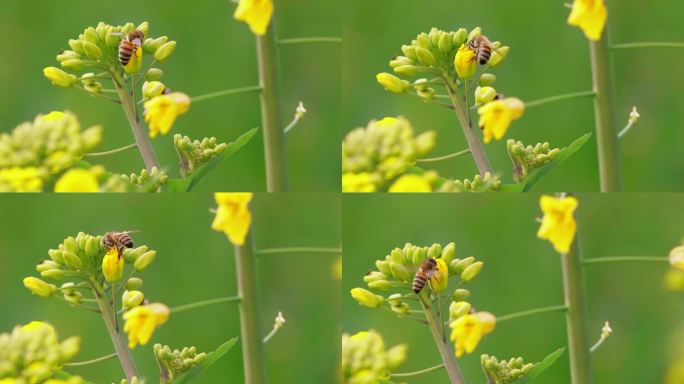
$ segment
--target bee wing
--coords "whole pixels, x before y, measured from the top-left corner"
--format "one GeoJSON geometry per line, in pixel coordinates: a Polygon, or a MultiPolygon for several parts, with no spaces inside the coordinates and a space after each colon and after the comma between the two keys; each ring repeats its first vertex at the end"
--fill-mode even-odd
{"type": "Polygon", "coordinates": [[[122,232],[128,234],[135,233],[139,233],[143,231],[141,230],[133,229],[135,230],[130,230],[124,231],[122,232]]]}

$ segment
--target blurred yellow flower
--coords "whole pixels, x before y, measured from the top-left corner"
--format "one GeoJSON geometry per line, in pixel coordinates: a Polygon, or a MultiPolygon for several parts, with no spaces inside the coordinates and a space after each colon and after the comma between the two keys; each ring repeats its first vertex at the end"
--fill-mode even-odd
{"type": "Polygon", "coordinates": [[[341,256],[337,258],[338,259],[334,262],[333,269],[333,274],[336,280],[342,280],[343,272],[343,267],[342,256],[341,256]]]}
{"type": "Polygon", "coordinates": [[[75,168],[66,172],[59,178],[55,184],[54,191],[57,192],[99,192],[100,189],[96,175],[89,171],[84,169],[75,168]]]}
{"type": "Polygon", "coordinates": [[[115,282],[121,279],[123,274],[124,266],[124,261],[123,257],[119,253],[118,247],[111,247],[107,252],[103,259],[102,264],[102,271],[106,280],[109,282],[115,282]]]}
{"type": "Polygon", "coordinates": [[[670,252],[668,257],[670,265],[677,270],[684,271],[684,245],[679,245],[681,246],[674,247],[670,252]]]}
{"type": "Polygon", "coordinates": [[[496,319],[490,312],[478,312],[474,314],[469,314],[459,317],[450,323],[452,330],[450,339],[455,343],[455,353],[457,357],[461,357],[465,353],[472,353],[475,349],[484,335],[492,332],[496,323],[496,319]]]}
{"type": "Polygon", "coordinates": [[[476,53],[465,44],[463,44],[458,50],[455,56],[454,64],[458,77],[462,79],[467,79],[471,77],[475,74],[476,68],[477,63],[475,57],[476,53]]]}
{"type": "Polygon", "coordinates": [[[273,4],[272,0],[239,0],[238,6],[234,14],[234,19],[247,23],[253,33],[260,35],[264,35],[267,30],[273,14],[273,4]]]}
{"type": "Polygon", "coordinates": [[[607,10],[603,0],[574,0],[572,7],[572,9],[567,21],[569,25],[579,27],[581,28],[588,39],[596,41],[600,40],[607,18],[607,10]]]}
{"type": "Polygon", "coordinates": [[[140,305],[135,307],[125,312],[122,318],[125,320],[124,329],[128,336],[129,348],[133,349],[139,344],[144,345],[148,342],[156,328],[166,322],[169,316],[169,310],[164,304],[158,303],[150,303],[152,304],[140,305]]]}
{"type": "Polygon", "coordinates": [[[574,239],[576,232],[576,223],[574,213],[578,205],[578,200],[573,196],[559,198],[548,196],[542,196],[540,200],[540,205],[541,209],[544,214],[541,225],[537,233],[538,238],[550,241],[553,245],[555,250],[560,253],[567,254],[574,239]]]}
{"type": "Polygon", "coordinates": [[[157,96],[149,100],[144,103],[145,113],[145,121],[149,123],[149,134],[151,138],[155,138],[159,133],[164,134],[168,133],[172,127],[177,117],[187,112],[190,106],[191,101],[188,95],[180,92],[174,92],[157,96]]]}
{"type": "Polygon", "coordinates": [[[448,267],[444,260],[439,258],[435,260],[437,261],[436,269],[434,275],[430,279],[430,283],[434,291],[439,293],[443,291],[447,288],[449,275],[448,267]]]}
{"type": "Polygon", "coordinates": [[[253,196],[253,193],[215,193],[214,196],[218,206],[217,212],[212,225],[212,229],[218,231],[223,231],[234,245],[242,246],[243,245],[251,224],[251,213],[247,207],[253,196]]]}
{"type": "Polygon", "coordinates": [[[422,176],[413,174],[405,174],[395,181],[391,187],[389,188],[389,192],[432,192],[432,187],[429,181],[422,176]]]}
{"type": "Polygon", "coordinates": [[[479,126],[483,129],[483,136],[484,143],[489,143],[493,138],[497,140],[501,139],[505,134],[512,121],[521,117],[524,110],[524,104],[520,99],[514,98],[504,98],[506,99],[494,100],[478,108],[478,113],[480,116],[479,126]]]}
{"type": "Polygon", "coordinates": [[[51,111],[51,112],[47,114],[40,117],[40,119],[44,122],[56,121],[60,120],[66,116],[64,112],[60,111],[51,111]]]}
{"type": "Polygon", "coordinates": [[[345,172],[342,176],[342,192],[375,192],[377,189],[376,185],[371,174],[367,172],[353,173],[355,172],[345,172]]]}
{"type": "Polygon", "coordinates": [[[673,291],[684,291],[684,271],[679,270],[675,269],[668,269],[664,277],[664,284],[666,289],[673,291]]]}
{"type": "Polygon", "coordinates": [[[5,192],[41,192],[43,183],[40,175],[40,170],[35,167],[14,167],[10,168],[0,169],[0,191],[5,192]]]}

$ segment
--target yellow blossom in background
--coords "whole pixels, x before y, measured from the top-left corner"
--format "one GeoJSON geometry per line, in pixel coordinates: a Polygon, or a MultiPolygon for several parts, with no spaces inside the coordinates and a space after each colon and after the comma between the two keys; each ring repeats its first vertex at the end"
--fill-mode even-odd
{"type": "Polygon", "coordinates": [[[214,193],[215,199],[218,205],[218,208],[212,226],[213,230],[225,232],[232,244],[240,246],[243,245],[251,224],[251,213],[247,207],[253,196],[253,193],[214,193]]]}
{"type": "Polygon", "coordinates": [[[191,101],[188,95],[180,92],[173,92],[168,94],[157,96],[149,100],[144,103],[145,113],[145,121],[149,123],[149,134],[151,138],[155,138],[159,133],[164,134],[168,133],[172,127],[177,117],[187,112],[190,106],[191,101]]]}
{"type": "Polygon", "coordinates": [[[431,184],[427,179],[420,175],[410,174],[405,174],[395,181],[391,187],[389,188],[389,192],[432,192],[432,188],[431,184]]]}
{"type": "Polygon", "coordinates": [[[576,232],[576,223],[574,213],[578,205],[578,200],[573,196],[559,198],[548,196],[542,196],[540,200],[540,205],[541,209],[544,214],[541,225],[537,233],[538,238],[550,241],[553,245],[555,250],[560,253],[567,254],[574,239],[576,232]]]}
{"type": "Polygon", "coordinates": [[[10,168],[0,169],[0,192],[41,192],[43,183],[41,177],[40,170],[35,167],[14,167],[10,168]]]}
{"type": "Polygon", "coordinates": [[[88,170],[76,168],[68,171],[59,178],[55,184],[54,191],[57,192],[99,192],[100,190],[98,181],[96,175],[88,170]]]}
{"type": "Polygon", "coordinates": [[[596,41],[600,40],[607,18],[607,10],[603,0],[574,0],[572,7],[572,9],[567,21],[569,25],[581,28],[588,39],[596,41]]]}
{"type": "Polygon", "coordinates": [[[440,258],[436,259],[437,263],[436,268],[434,275],[430,279],[430,284],[434,291],[438,293],[443,291],[447,288],[448,284],[449,272],[448,267],[444,260],[440,258]]]}
{"type": "Polygon", "coordinates": [[[457,357],[461,357],[465,353],[472,353],[475,349],[484,335],[492,332],[496,323],[496,319],[490,312],[476,312],[478,313],[465,315],[456,319],[449,324],[452,330],[450,339],[455,343],[455,353],[457,357]]]}
{"type": "Polygon", "coordinates": [[[377,188],[372,175],[367,172],[353,173],[355,172],[345,172],[342,176],[342,192],[375,192],[377,188]]]}
{"type": "Polygon", "coordinates": [[[111,247],[107,252],[103,259],[102,264],[102,271],[106,280],[109,282],[114,282],[119,280],[122,278],[124,267],[124,260],[119,253],[118,247],[111,247]]]}
{"type": "Polygon", "coordinates": [[[483,130],[483,139],[484,143],[489,143],[493,138],[497,140],[501,139],[506,133],[512,121],[521,117],[524,110],[524,104],[520,99],[514,98],[507,98],[499,100],[494,100],[478,108],[478,113],[480,116],[480,126],[483,130]]]}
{"type": "Polygon", "coordinates": [[[234,14],[234,19],[247,23],[253,33],[260,35],[265,35],[271,20],[273,12],[273,4],[272,0],[239,0],[237,8],[234,14]]]}
{"type": "Polygon", "coordinates": [[[65,113],[61,111],[51,111],[51,112],[47,114],[40,117],[40,119],[44,122],[48,122],[62,120],[60,119],[65,118],[65,113]]]}
{"type": "Polygon", "coordinates": [[[679,245],[681,246],[674,247],[670,252],[668,257],[670,265],[677,270],[684,271],[684,245],[679,245]]]}
{"type": "Polygon", "coordinates": [[[144,345],[148,342],[156,328],[166,322],[169,316],[169,309],[164,305],[160,303],[150,303],[152,304],[140,305],[135,307],[125,312],[122,318],[125,320],[124,329],[128,336],[129,348],[133,349],[139,344],[144,345]]]}
{"type": "Polygon", "coordinates": [[[666,289],[673,291],[684,291],[684,271],[679,270],[675,269],[668,269],[664,277],[664,285],[666,289]]]}
{"type": "Polygon", "coordinates": [[[341,256],[334,262],[333,269],[333,276],[338,280],[342,280],[343,272],[343,267],[342,256],[341,256]]]}
{"type": "Polygon", "coordinates": [[[477,62],[476,63],[475,57],[476,53],[465,44],[463,44],[458,50],[455,56],[454,64],[458,77],[462,79],[467,79],[471,77],[475,74],[477,62]]]}

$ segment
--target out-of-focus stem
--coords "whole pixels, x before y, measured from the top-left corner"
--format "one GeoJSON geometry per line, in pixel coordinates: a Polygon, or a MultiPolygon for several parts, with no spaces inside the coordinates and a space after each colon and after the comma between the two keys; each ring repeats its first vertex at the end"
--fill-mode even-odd
{"type": "Polygon", "coordinates": [[[443,327],[432,308],[421,295],[420,299],[421,305],[434,340],[440,354],[445,369],[449,377],[451,384],[464,384],[465,380],[463,376],[454,354],[449,345],[444,339],[443,327]]]}

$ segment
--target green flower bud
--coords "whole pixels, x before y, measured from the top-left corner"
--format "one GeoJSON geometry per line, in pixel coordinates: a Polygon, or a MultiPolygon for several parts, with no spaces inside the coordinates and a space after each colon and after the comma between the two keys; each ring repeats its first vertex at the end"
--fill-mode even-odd
{"type": "Polygon", "coordinates": [[[417,60],[417,56],[415,52],[415,47],[411,45],[402,45],[401,49],[405,56],[410,59],[413,60],[417,60]]]}
{"type": "Polygon", "coordinates": [[[380,85],[381,85],[388,91],[401,94],[402,93],[409,89],[409,82],[401,79],[389,73],[384,72],[376,75],[376,79],[380,85]]]}
{"type": "Polygon", "coordinates": [[[82,301],[82,295],[80,292],[73,290],[69,290],[71,291],[63,291],[63,296],[66,301],[72,304],[80,304],[82,301]]]}
{"type": "Polygon", "coordinates": [[[158,48],[154,53],[154,57],[157,62],[162,63],[171,56],[174,51],[176,47],[176,41],[169,41],[158,48]]]}
{"type": "Polygon", "coordinates": [[[45,77],[53,83],[51,84],[61,87],[68,88],[72,86],[76,81],[76,76],[69,74],[62,70],[58,68],[54,67],[47,67],[42,71],[45,77]]]}
{"type": "Polygon", "coordinates": [[[138,271],[142,271],[144,270],[152,263],[156,256],[156,251],[151,250],[142,254],[141,256],[137,258],[133,265],[136,270],[138,271]]]}
{"type": "Polygon", "coordinates": [[[443,248],[440,258],[448,265],[453,259],[455,255],[455,245],[452,241],[443,248]]]}
{"type": "Polygon", "coordinates": [[[75,238],[71,237],[69,237],[64,240],[63,244],[66,250],[67,251],[75,254],[79,253],[79,247],[78,243],[75,238]]]}
{"type": "Polygon", "coordinates": [[[455,301],[450,304],[449,311],[450,319],[455,319],[464,315],[470,313],[472,307],[471,304],[465,301],[461,301],[457,302],[455,301]]]}
{"type": "Polygon", "coordinates": [[[436,60],[433,54],[427,49],[420,47],[416,47],[415,49],[419,62],[426,66],[431,66],[435,64],[436,60]]]}
{"type": "Polygon", "coordinates": [[[64,279],[66,275],[64,271],[60,269],[50,269],[40,272],[41,276],[48,279],[56,280],[60,280],[64,279]]]}
{"type": "Polygon", "coordinates": [[[468,38],[468,33],[466,29],[464,28],[459,28],[461,29],[457,30],[453,38],[453,43],[454,47],[459,47],[466,43],[466,42],[468,38]]]}
{"type": "Polygon", "coordinates": [[[48,254],[53,261],[59,264],[64,264],[62,257],[62,252],[61,250],[51,249],[48,252],[48,254]]]}
{"type": "Polygon", "coordinates": [[[142,87],[142,93],[144,98],[150,99],[154,97],[158,96],[162,94],[166,88],[164,84],[158,81],[145,81],[142,87]]]}
{"type": "Polygon", "coordinates": [[[64,261],[65,264],[69,267],[74,270],[82,270],[83,268],[83,264],[80,258],[75,254],[71,252],[67,251],[63,251],[62,253],[62,257],[64,261]]]}
{"type": "Polygon", "coordinates": [[[85,249],[86,254],[89,259],[94,262],[101,256],[103,251],[101,243],[101,239],[94,237],[88,237],[86,242],[85,249]]]}
{"type": "Polygon", "coordinates": [[[150,54],[154,54],[161,46],[168,42],[168,38],[167,36],[163,36],[155,39],[145,39],[143,42],[143,52],[150,54]]]}
{"type": "Polygon", "coordinates": [[[97,45],[90,42],[83,42],[83,48],[85,52],[86,56],[93,60],[97,60],[101,59],[103,54],[101,50],[97,45]]]}
{"type": "Polygon", "coordinates": [[[126,290],[136,290],[140,289],[143,285],[143,280],[140,278],[134,277],[130,277],[127,281],[124,286],[126,290]]]}
{"type": "Polygon", "coordinates": [[[41,272],[52,269],[58,269],[60,268],[60,264],[52,260],[44,260],[36,266],[36,268],[37,272],[41,272]]]}
{"type": "Polygon", "coordinates": [[[351,293],[352,297],[361,305],[370,308],[376,308],[384,302],[384,298],[381,296],[375,294],[368,290],[361,288],[352,288],[351,293]]]}
{"type": "Polygon", "coordinates": [[[391,251],[390,256],[391,261],[396,262],[394,263],[404,264],[408,261],[407,260],[403,251],[404,250],[398,249],[400,248],[396,248],[391,251]]]}
{"type": "Polygon", "coordinates": [[[141,247],[133,248],[126,248],[123,253],[124,258],[127,263],[132,264],[143,254],[148,251],[148,247],[146,246],[139,246],[141,247]]]}
{"type": "Polygon", "coordinates": [[[163,75],[163,70],[162,70],[158,68],[150,68],[146,74],[145,72],[144,79],[145,80],[150,81],[154,81],[160,79],[163,75]]]}
{"type": "Polygon", "coordinates": [[[503,46],[493,51],[489,61],[488,60],[488,65],[491,67],[495,67],[499,65],[508,55],[510,48],[507,46],[503,46]]]}
{"type": "Polygon", "coordinates": [[[374,281],[387,279],[387,275],[377,271],[371,271],[364,276],[363,279],[364,282],[369,283],[374,281]]]}
{"type": "Polygon", "coordinates": [[[376,289],[382,291],[388,291],[395,287],[392,283],[386,280],[377,280],[367,283],[368,287],[372,289],[376,289]]]}
{"type": "Polygon", "coordinates": [[[140,291],[136,290],[125,290],[122,296],[122,302],[125,309],[129,309],[139,305],[143,302],[144,298],[144,294],[140,291]]]}
{"type": "Polygon", "coordinates": [[[442,33],[440,36],[438,43],[438,48],[440,52],[445,53],[450,52],[453,48],[453,43],[451,35],[450,35],[446,33],[442,33]]]}
{"type": "Polygon", "coordinates": [[[483,262],[479,261],[478,261],[465,268],[461,274],[461,278],[464,282],[468,282],[473,280],[474,278],[478,276],[483,267],[483,262]]]}
{"type": "Polygon", "coordinates": [[[477,87],[475,91],[475,102],[479,105],[483,105],[488,103],[496,98],[497,94],[496,90],[491,87],[477,87]]]}
{"type": "Polygon", "coordinates": [[[377,260],[375,264],[377,269],[385,275],[390,276],[392,275],[389,264],[389,261],[385,260],[377,260]]]}
{"type": "Polygon", "coordinates": [[[482,74],[478,80],[478,85],[483,87],[490,86],[495,83],[497,77],[493,74],[487,73],[484,74],[482,74]]]}
{"type": "Polygon", "coordinates": [[[469,41],[473,39],[473,38],[482,34],[481,29],[480,27],[477,27],[471,31],[468,35],[467,37],[467,41],[469,41]]]}
{"type": "Polygon", "coordinates": [[[144,22],[137,26],[136,29],[142,32],[144,36],[148,36],[149,32],[149,22],[145,21],[144,22]]]}
{"type": "Polygon", "coordinates": [[[58,54],[56,58],[58,62],[62,63],[61,62],[72,59],[80,59],[81,57],[80,55],[73,51],[69,50],[65,50],[58,54]]]}
{"type": "Polygon", "coordinates": [[[401,264],[394,262],[390,262],[390,270],[392,271],[392,275],[396,278],[401,281],[408,281],[409,277],[409,273],[407,269],[401,264]]]}
{"type": "Polygon", "coordinates": [[[82,42],[81,40],[69,39],[68,44],[73,51],[81,55],[85,55],[85,51],[84,51],[82,42]]]}
{"type": "Polygon", "coordinates": [[[120,44],[122,36],[115,33],[117,33],[114,29],[109,29],[106,36],[105,40],[107,45],[108,46],[112,48],[117,48],[120,44]]]}
{"type": "Polygon", "coordinates": [[[468,257],[464,259],[463,260],[455,259],[454,259],[450,265],[451,267],[452,272],[459,275],[464,271],[464,269],[471,265],[475,260],[475,258],[473,257],[468,257]]]}
{"type": "Polygon", "coordinates": [[[442,248],[440,244],[435,243],[430,246],[430,247],[427,252],[427,257],[429,258],[433,258],[435,259],[439,257],[442,251],[442,248]]]}
{"type": "Polygon", "coordinates": [[[83,36],[85,40],[84,43],[97,44],[99,41],[99,36],[95,28],[91,27],[88,27],[84,32],[83,36]]]}
{"type": "Polygon", "coordinates": [[[402,56],[397,56],[389,62],[389,67],[394,68],[405,65],[412,65],[414,64],[413,60],[409,59],[408,57],[402,56]]]}
{"type": "Polygon", "coordinates": [[[390,307],[393,312],[405,315],[409,313],[410,311],[410,307],[408,304],[404,303],[397,303],[399,304],[391,305],[391,307],[390,307]]]}
{"type": "MultiPolygon", "coordinates": [[[[431,49],[432,45],[431,41],[428,35],[424,33],[421,33],[421,34],[417,36],[416,41],[417,44],[416,49],[419,48],[423,48],[421,49],[427,50],[431,49]]],[[[416,52],[417,58],[418,56],[419,58],[417,50],[416,52]]]]}
{"type": "Polygon", "coordinates": [[[457,301],[462,301],[469,297],[471,293],[469,290],[465,289],[456,289],[452,295],[452,300],[457,301]]]}
{"type": "Polygon", "coordinates": [[[417,75],[418,71],[417,67],[413,65],[402,65],[394,68],[394,72],[400,75],[405,76],[413,76],[417,75]]]}
{"type": "Polygon", "coordinates": [[[426,260],[427,256],[427,249],[424,247],[416,247],[413,254],[412,263],[415,265],[419,265],[424,261],[426,260]]]}
{"type": "Polygon", "coordinates": [[[45,297],[49,297],[54,294],[57,290],[56,286],[52,284],[49,284],[42,280],[38,278],[34,277],[25,277],[23,281],[24,286],[30,290],[34,294],[38,296],[45,297]]]}

